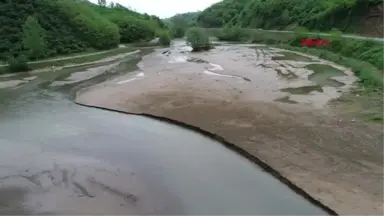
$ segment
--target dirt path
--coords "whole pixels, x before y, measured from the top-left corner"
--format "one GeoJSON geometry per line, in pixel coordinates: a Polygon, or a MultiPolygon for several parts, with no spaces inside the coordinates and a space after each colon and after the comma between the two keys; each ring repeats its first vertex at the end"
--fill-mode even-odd
{"type": "Polygon", "coordinates": [[[139,64],[140,70],[134,74],[105,82],[78,93],[76,101],[82,104],[124,111],[131,113],[160,116],[186,123],[217,135],[246,151],[266,163],[313,197],[340,214],[382,214],[383,190],[383,164],[382,127],[341,118],[325,107],[328,101],[340,96],[343,91],[348,91],[356,79],[350,71],[343,69],[344,75],[335,79],[344,84],[337,87],[325,86],[306,90],[315,83],[307,79],[311,72],[305,69],[306,65],[315,63],[328,64],[328,62],[313,58],[298,62],[279,59],[277,50],[265,48],[248,48],[240,46],[223,46],[208,53],[196,54],[186,54],[184,48],[177,47],[170,50],[161,50],[145,57],[139,64]],[[284,92],[288,88],[308,92],[290,93],[284,92]],[[280,103],[275,101],[285,97],[293,103],[280,103]],[[294,74],[294,79],[284,75],[294,74]]]}

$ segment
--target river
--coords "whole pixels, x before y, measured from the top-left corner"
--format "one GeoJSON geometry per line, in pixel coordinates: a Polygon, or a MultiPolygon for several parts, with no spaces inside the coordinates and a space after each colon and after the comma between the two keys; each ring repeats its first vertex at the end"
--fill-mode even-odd
{"type": "Polygon", "coordinates": [[[323,210],[313,205],[257,166],[213,140],[197,133],[177,126],[140,116],[122,114],[83,107],[72,102],[74,92],[82,87],[97,83],[113,76],[133,70],[140,56],[136,55],[122,62],[99,65],[93,68],[78,68],[60,71],[0,77],[3,87],[0,92],[0,214],[207,214],[260,214],[297,215],[326,214],[323,210]],[[21,85],[11,85],[16,82],[21,85]]]}

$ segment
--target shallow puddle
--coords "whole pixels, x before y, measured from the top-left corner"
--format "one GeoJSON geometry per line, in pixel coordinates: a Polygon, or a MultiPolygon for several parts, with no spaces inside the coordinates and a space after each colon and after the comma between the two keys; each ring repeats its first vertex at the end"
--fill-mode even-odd
{"type": "Polygon", "coordinates": [[[313,91],[323,92],[322,86],[318,85],[315,85],[311,86],[305,86],[294,88],[285,88],[280,90],[283,92],[288,92],[292,94],[308,94],[312,92],[313,91]]]}
{"type": "Polygon", "coordinates": [[[287,97],[280,98],[275,100],[275,101],[284,103],[295,104],[299,103],[293,100],[291,100],[289,96],[285,96],[287,97]]]}
{"type": "Polygon", "coordinates": [[[319,85],[335,87],[340,87],[344,85],[344,84],[338,81],[331,79],[331,77],[341,76],[345,76],[345,74],[340,70],[333,67],[329,65],[319,64],[311,64],[304,67],[310,70],[314,71],[315,72],[308,77],[310,81],[314,82],[319,85]]]}
{"type": "Polygon", "coordinates": [[[285,56],[274,56],[273,55],[272,60],[286,60],[299,61],[303,61],[307,62],[314,61],[310,58],[305,56],[290,52],[280,52],[277,54],[282,54],[285,56]]]}
{"type": "Polygon", "coordinates": [[[287,70],[285,73],[280,69],[275,69],[276,73],[277,71],[278,76],[282,77],[286,79],[294,79],[298,77],[298,76],[291,71],[287,70]]]}

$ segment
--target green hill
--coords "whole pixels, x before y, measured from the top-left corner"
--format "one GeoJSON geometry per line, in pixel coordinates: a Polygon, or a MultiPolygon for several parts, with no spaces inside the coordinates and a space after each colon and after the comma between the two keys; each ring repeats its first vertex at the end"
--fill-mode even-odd
{"type": "Polygon", "coordinates": [[[130,10],[118,4],[114,4],[112,8],[93,4],[85,0],[2,0],[0,3],[0,59],[6,59],[11,56],[32,53],[27,51],[33,47],[33,40],[37,41],[44,46],[43,52],[32,56],[28,56],[29,59],[41,59],[54,56],[82,52],[92,49],[103,50],[117,47],[120,42],[132,42],[152,39],[157,31],[164,30],[165,26],[159,18],[145,14],[141,14],[130,10]]]}
{"type": "Polygon", "coordinates": [[[164,21],[169,25],[173,32],[173,36],[177,38],[182,37],[183,37],[186,31],[189,27],[197,26],[198,25],[197,20],[200,14],[200,12],[187,12],[189,13],[176,14],[176,15],[166,19],[164,21]]]}
{"type": "Polygon", "coordinates": [[[383,14],[382,15],[383,4],[383,0],[224,0],[213,5],[202,12],[198,18],[199,24],[204,27],[222,27],[226,25],[234,25],[242,27],[269,29],[292,29],[297,26],[305,27],[312,30],[327,31],[336,28],[344,32],[359,33],[370,35],[382,36],[383,14]],[[377,27],[373,30],[372,25],[377,27]]]}

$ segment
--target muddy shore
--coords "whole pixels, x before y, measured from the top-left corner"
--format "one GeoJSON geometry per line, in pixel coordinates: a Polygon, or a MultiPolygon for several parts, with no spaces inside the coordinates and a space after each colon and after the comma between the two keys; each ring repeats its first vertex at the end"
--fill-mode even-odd
{"type": "MultiPolygon", "coordinates": [[[[131,74],[99,84],[79,92],[76,99],[76,103],[138,114],[148,114],[182,122],[219,136],[262,161],[314,198],[339,214],[382,214],[383,190],[383,164],[382,127],[340,117],[326,106],[329,100],[339,97],[343,91],[348,91],[356,80],[348,70],[343,70],[345,76],[333,78],[343,84],[339,86],[323,86],[319,89],[314,88],[304,93],[286,93],[291,89],[302,89],[315,84],[307,79],[311,73],[304,67],[309,64],[326,64],[322,60],[308,58],[295,62],[277,58],[276,50],[265,48],[256,49],[237,46],[217,47],[214,51],[198,54],[188,54],[175,48],[168,50],[159,50],[145,57],[139,64],[139,70],[131,74]],[[275,101],[285,97],[295,103],[280,103],[275,101]]],[[[333,64],[331,66],[342,68],[333,64]]]]}

